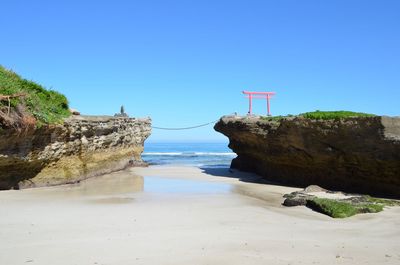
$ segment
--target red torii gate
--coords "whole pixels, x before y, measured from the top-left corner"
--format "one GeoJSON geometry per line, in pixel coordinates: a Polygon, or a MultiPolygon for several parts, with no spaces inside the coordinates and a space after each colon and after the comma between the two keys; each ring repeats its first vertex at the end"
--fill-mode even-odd
{"type": "Polygon", "coordinates": [[[267,101],[267,115],[270,116],[270,103],[269,101],[272,96],[275,95],[275,92],[257,92],[243,91],[243,94],[248,95],[245,97],[249,98],[249,110],[248,114],[251,115],[252,113],[252,99],[255,98],[265,98],[267,101]]]}

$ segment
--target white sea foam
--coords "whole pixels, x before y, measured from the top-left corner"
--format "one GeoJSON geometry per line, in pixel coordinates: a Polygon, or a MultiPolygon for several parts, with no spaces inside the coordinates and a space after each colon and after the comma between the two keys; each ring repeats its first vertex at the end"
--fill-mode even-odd
{"type": "Polygon", "coordinates": [[[142,158],[147,162],[151,164],[159,164],[163,165],[167,164],[172,165],[186,165],[202,167],[228,167],[236,156],[237,155],[228,148],[226,143],[147,143],[145,147],[145,151],[142,155],[142,158]]]}
{"type": "Polygon", "coordinates": [[[143,153],[142,154],[142,155],[146,155],[159,156],[175,156],[180,155],[183,153],[181,152],[145,152],[143,153]]]}
{"type": "Polygon", "coordinates": [[[199,155],[216,156],[236,156],[236,153],[230,152],[194,152],[195,155],[199,155]]]}
{"type": "Polygon", "coordinates": [[[230,152],[145,152],[141,155],[156,156],[236,156],[236,153],[230,152]]]}

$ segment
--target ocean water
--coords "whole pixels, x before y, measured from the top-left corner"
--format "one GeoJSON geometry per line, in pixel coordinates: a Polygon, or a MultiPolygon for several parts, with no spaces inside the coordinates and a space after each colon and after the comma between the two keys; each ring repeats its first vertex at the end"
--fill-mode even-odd
{"type": "Polygon", "coordinates": [[[202,167],[222,168],[229,167],[232,160],[236,155],[227,147],[227,143],[145,143],[144,151],[142,155],[143,160],[154,165],[182,165],[202,167]]]}

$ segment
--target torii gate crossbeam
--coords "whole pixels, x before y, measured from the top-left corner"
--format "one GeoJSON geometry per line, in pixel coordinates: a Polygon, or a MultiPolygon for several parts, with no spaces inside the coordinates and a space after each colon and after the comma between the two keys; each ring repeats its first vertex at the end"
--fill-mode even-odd
{"type": "Polygon", "coordinates": [[[243,94],[247,95],[247,98],[249,98],[249,110],[248,114],[251,115],[252,113],[252,99],[255,98],[265,98],[267,102],[267,115],[270,116],[271,116],[270,111],[270,101],[269,101],[271,97],[277,93],[273,92],[257,92],[243,91],[243,94]]]}

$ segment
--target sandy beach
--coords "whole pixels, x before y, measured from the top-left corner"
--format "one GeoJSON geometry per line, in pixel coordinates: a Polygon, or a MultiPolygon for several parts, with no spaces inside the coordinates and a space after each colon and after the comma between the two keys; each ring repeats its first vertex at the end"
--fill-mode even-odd
{"type": "Polygon", "coordinates": [[[251,183],[257,180],[257,176],[224,169],[204,170],[192,167],[152,166],[147,168],[135,168],[86,180],[78,184],[53,187],[0,192],[0,264],[8,265],[21,264],[109,265],[144,264],[350,264],[400,264],[400,208],[389,208],[380,213],[359,215],[344,219],[333,219],[302,207],[287,208],[282,206],[282,195],[297,189],[275,185],[251,183]]]}

